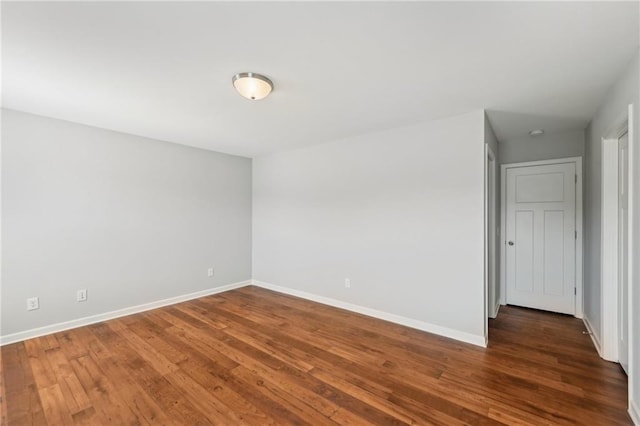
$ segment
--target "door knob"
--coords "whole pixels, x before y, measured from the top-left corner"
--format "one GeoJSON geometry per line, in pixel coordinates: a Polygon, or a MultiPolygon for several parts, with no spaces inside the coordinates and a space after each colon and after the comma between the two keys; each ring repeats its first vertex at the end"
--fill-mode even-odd
{"type": "Polygon", "coordinates": [[[512,241],[508,241],[508,245],[513,246],[514,244],[514,242],[512,241]]]}

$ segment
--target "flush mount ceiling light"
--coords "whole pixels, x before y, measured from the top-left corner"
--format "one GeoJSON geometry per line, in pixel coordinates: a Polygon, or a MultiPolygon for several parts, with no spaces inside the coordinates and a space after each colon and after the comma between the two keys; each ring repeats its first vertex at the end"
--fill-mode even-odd
{"type": "Polygon", "coordinates": [[[250,72],[238,73],[232,78],[232,82],[237,91],[244,97],[251,100],[259,100],[265,98],[273,89],[273,84],[270,79],[260,74],[250,72]]]}
{"type": "Polygon", "coordinates": [[[537,129],[529,132],[529,135],[533,137],[542,135],[543,133],[544,135],[544,130],[542,129],[537,129]]]}

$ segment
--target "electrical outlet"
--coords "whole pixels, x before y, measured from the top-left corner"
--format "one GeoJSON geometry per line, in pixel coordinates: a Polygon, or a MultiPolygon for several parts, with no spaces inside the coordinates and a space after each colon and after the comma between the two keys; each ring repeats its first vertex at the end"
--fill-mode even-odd
{"type": "Polygon", "coordinates": [[[81,289],[77,291],[77,302],[83,302],[87,300],[87,289],[81,289]]]}
{"type": "Polygon", "coordinates": [[[351,287],[351,282],[349,278],[345,278],[344,284],[346,289],[351,287]]]}
{"type": "Polygon", "coordinates": [[[213,277],[214,275],[214,268],[209,268],[207,272],[208,277],[213,277]]]}
{"type": "Polygon", "coordinates": [[[35,310],[39,309],[39,298],[37,297],[27,298],[27,310],[35,310]]]}

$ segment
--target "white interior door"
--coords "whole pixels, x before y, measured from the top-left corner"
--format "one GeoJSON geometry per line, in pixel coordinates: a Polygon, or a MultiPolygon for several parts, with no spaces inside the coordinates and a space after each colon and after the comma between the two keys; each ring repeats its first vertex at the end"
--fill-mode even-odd
{"type": "Polygon", "coordinates": [[[628,284],[628,260],[629,256],[628,251],[629,236],[628,219],[628,195],[629,173],[628,168],[629,164],[628,151],[628,134],[626,134],[619,139],[618,148],[618,248],[618,302],[619,332],[618,353],[619,361],[624,370],[628,373],[628,355],[629,351],[628,336],[628,297],[629,291],[628,284]]]}
{"type": "Polygon", "coordinates": [[[575,223],[576,195],[575,191],[576,179],[575,162],[534,166],[507,168],[506,176],[506,303],[515,305],[575,315],[575,284],[576,227],[575,223]]]}

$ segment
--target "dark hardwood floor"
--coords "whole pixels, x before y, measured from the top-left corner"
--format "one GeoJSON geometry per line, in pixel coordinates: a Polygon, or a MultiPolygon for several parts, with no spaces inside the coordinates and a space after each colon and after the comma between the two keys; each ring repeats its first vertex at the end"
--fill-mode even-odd
{"type": "Polygon", "coordinates": [[[229,292],[2,347],[2,420],[10,425],[125,424],[229,425],[248,424],[326,424],[553,425],[631,425],[626,412],[627,380],[618,365],[600,360],[580,320],[560,315],[504,306],[497,319],[490,322],[490,346],[484,349],[371,318],[253,287],[247,287],[229,292]]]}

